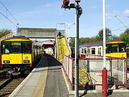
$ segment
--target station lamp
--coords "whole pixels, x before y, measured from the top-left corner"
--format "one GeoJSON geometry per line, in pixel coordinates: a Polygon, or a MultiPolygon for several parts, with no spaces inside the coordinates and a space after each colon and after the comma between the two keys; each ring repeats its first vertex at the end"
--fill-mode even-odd
{"type": "Polygon", "coordinates": [[[70,0],[63,0],[63,3],[62,8],[69,8],[69,6],[70,0]]]}
{"type": "Polygon", "coordinates": [[[80,2],[82,0],[75,0],[75,2],[80,2]]]}

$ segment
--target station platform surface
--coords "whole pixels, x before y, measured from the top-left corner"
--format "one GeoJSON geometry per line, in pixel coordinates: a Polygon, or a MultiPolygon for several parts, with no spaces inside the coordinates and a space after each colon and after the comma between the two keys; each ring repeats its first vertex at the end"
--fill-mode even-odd
{"type": "MultiPolygon", "coordinates": [[[[119,90],[117,91],[116,91],[111,94],[109,93],[110,94],[106,97],[129,97],[129,90],[126,91],[122,90],[123,91],[119,90]]],[[[86,94],[82,96],[78,96],[81,97],[102,97],[102,93],[98,92],[94,92],[88,91],[87,94],[86,94]]],[[[74,94],[69,94],[69,97],[75,97],[74,94]]],[[[82,93],[79,94],[82,95],[82,93]]]]}
{"type": "Polygon", "coordinates": [[[62,66],[58,61],[51,56],[47,55],[41,55],[41,59],[37,67],[35,68],[34,69],[20,85],[11,93],[9,97],[68,97],[68,93],[67,88],[65,83],[64,78],[62,74],[62,69],[61,71],[62,66]]]}

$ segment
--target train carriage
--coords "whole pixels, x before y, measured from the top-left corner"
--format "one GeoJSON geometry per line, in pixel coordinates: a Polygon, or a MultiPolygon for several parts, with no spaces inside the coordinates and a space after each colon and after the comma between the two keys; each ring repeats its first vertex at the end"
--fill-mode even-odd
{"type": "Polygon", "coordinates": [[[44,41],[42,47],[45,53],[53,56],[54,54],[55,46],[55,42],[53,41],[46,41],[45,43],[44,41]]]}
{"type": "MultiPolygon", "coordinates": [[[[126,45],[127,44],[123,41],[110,41],[106,42],[106,56],[109,57],[116,57],[123,58],[127,58],[126,45]]],[[[99,42],[95,43],[89,43],[91,44],[80,45],[79,50],[80,48],[80,57],[86,57],[86,54],[95,55],[99,56],[103,56],[103,43],[102,42],[99,42]]]]}
{"type": "Polygon", "coordinates": [[[32,58],[33,60],[32,56],[33,58],[32,53],[32,40],[29,39],[23,36],[16,36],[9,38],[1,41],[1,68],[6,68],[12,71],[13,72],[18,72],[25,73],[29,72],[29,70],[32,66],[32,58]]]}

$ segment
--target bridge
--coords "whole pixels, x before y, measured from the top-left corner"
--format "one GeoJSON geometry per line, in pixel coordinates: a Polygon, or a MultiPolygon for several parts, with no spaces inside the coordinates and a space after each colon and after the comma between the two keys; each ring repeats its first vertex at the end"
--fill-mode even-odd
{"type": "Polygon", "coordinates": [[[64,30],[58,30],[54,28],[18,28],[17,31],[17,35],[24,36],[31,38],[35,38],[38,39],[36,38],[45,39],[55,39],[56,37],[59,32],[64,33],[64,30]]]}

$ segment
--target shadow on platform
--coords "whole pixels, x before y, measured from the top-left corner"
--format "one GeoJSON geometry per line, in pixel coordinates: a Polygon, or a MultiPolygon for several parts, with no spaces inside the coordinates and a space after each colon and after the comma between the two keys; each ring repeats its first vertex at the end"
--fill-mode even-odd
{"type": "MultiPolygon", "coordinates": [[[[62,66],[62,64],[56,59],[52,56],[47,54],[42,54],[39,61],[37,66],[36,67],[36,68],[47,67],[58,66],[62,66]]],[[[60,67],[56,68],[59,69],[60,69],[60,67]]],[[[52,69],[52,68],[51,67],[51,69],[52,69]]]]}

